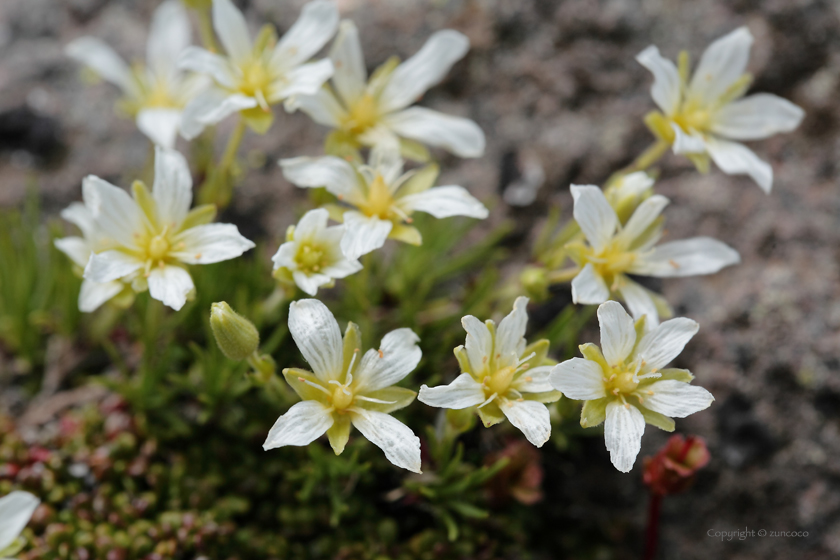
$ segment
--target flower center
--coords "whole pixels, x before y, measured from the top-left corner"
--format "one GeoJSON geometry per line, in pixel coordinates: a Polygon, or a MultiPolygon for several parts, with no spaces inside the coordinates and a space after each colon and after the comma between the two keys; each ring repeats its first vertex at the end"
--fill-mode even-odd
{"type": "Polygon", "coordinates": [[[612,286],[616,274],[623,273],[631,267],[636,258],[636,253],[625,250],[613,242],[603,249],[600,253],[596,254],[594,250],[590,248],[586,257],[586,261],[591,262],[596,271],[604,280],[608,286],[612,286]]]}
{"type": "Polygon", "coordinates": [[[615,395],[621,394],[625,395],[629,395],[638,388],[639,382],[634,379],[634,372],[626,370],[620,373],[612,374],[605,384],[606,391],[615,395]]]}
{"type": "Polygon", "coordinates": [[[310,274],[319,272],[327,266],[326,255],[322,248],[308,243],[301,245],[296,256],[296,260],[301,271],[310,274]]]}
{"type": "Polygon", "coordinates": [[[673,121],[681,127],[684,131],[689,132],[692,130],[703,131],[707,130],[711,123],[711,115],[706,109],[699,107],[693,107],[689,104],[673,117],[673,121]]]}
{"type": "Polygon", "coordinates": [[[363,95],[350,107],[349,114],[345,119],[344,128],[353,134],[360,134],[370,127],[374,125],[378,118],[378,109],[376,100],[371,94],[367,93],[363,95]]]}
{"type": "Polygon", "coordinates": [[[144,102],[144,106],[151,107],[173,108],[178,107],[178,104],[170,93],[166,83],[160,80],[155,80],[147,94],[144,102]]]}
{"type": "Polygon", "coordinates": [[[157,261],[163,260],[167,255],[170,249],[170,244],[166,236],[166,231],[151,239],[148,245],[147,250],[148,257],[150,260],[157,261]]]}
{"type": "Polygon", "coordinates": [[[241,66],[242,76],[239,85],[239,91],[245,95],[252,97],[265,97],[269,89],[271,82],[271,77],[266,66],[261,59],[256,58],[246,62],[241,66]]]}
{"type": "Polygon", "coordinates": [[[352,404],[354,399],[353,392],[345,385],[340,385],[333,391],[331,399],[333,407],[338,411],[344,410],[352,404]]]}
{"type": "Polygon", "coordinates": [[[508,392],[515,373],[517,368],[514,366],[509,366],[497,370],[485,377],[484,384],[484,389],[485,393],[488,398],[493,394],[504,395],[508,392]]]}
{"type": "Polygon", "coordinates": [[[394,200],[384,179],[381,175],[377,174],[375,178],[370,184],[368,188],[368,193],[366,201],[360,208],[367,216],[371,217],[375,216],[384,219],[389,219],[393,209],[394,200]]]}

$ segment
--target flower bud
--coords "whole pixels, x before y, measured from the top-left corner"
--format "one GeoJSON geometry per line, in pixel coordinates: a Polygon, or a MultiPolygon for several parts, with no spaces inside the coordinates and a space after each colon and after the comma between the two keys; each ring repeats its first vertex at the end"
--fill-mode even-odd
{"type": "Polygon", "coordinates": [[[225,301],[211,304],[211,312],[210,323],[218,346],[228,358],[239,361],[247,358],[255,352],[259,345],[259,334],[256,328],[249,320],[233,311],[225,301]]]}
{"type": "Polygon", "coordinates": [[[640,171],[621,176],[606,189],[605,196],[610,204],[616,212],[622,224],[626,224],[638,205],[653,194],[653,188],[654,180],[646,173],[640,171]]]}
{"type": "Polygon", "coordinates": [[[645,457],[644,462],[644,482],[653,494],[662,495],[669,495],[684,491],[692,484],[697,471],[705,466],[710,461],[710,454],[703,439],[696,436],[685,438],[681,435],[673,435],[655,457],[645,457]]]}
{"type": "Polygon", "coordinates": [[[524,269],[520,276],[521,283],[528,296],[536,300],[544,300],[548,298],[548,291],[549,281],[546,269],[541,267],[536,267],[532,266],[524,269]]]}

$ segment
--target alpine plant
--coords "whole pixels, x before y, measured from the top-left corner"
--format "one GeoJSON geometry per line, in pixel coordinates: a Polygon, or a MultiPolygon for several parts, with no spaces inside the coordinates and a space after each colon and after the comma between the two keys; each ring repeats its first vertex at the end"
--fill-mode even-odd
{"type": "Polygon", "coordinates": [[[30,493],[22,491],[14,491],[0,499],[0,560],[10,560],[22,550],[25,544],[24,540],[20,536],[41,501],[30,493]]]}

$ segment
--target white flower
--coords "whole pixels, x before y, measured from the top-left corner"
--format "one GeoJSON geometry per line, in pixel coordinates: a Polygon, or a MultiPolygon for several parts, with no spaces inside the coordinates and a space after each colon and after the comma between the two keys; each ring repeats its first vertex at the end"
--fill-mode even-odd
{"type": "Polygon", "coordinates": [[[698,323],[686,318],[677,318],[666,321],[644,335],[644,318],[635,324],[619,303],[610,300],[598,307],[602,348],[590,343],[579,346],[584,358],[573,358],[555,366],[549,376],[550,384],[570,399],[586,401],[581,414],[581,427],[592,427],[604,422],[605,443],[615,467],[622,472],[630,472],[639,451],[646,422],[669,432],[674,430],[673,417],[682,418],[709,407],[715,399],[706,389],[689,384],[694,377],[688,370],[664,367],[676,357],[698,330],[698,323]]]}
{"type": "Polygon", "coordinates": [[[572,295],[574,303],[597,304],[605,302],[614,294],[618,294],[627,304],[634,317],[648,316],[648,324],[657,325],[660,316],[671,316],[670,308],[662,298],[629,279],[626,274],[660,277],[679,277],[710,274],[740,261],[739,253],[722,242],[706,237],[698,237],[656,245],[662,234],[662,220],[659,216],[670,200],[660,194],[649,197],[637,207],[623,227],[616,214],[598,187],[572,185],[571,189],[574,200],[574,216],[588,242],[575,241],[566,246],[569,255],[582,269],[572,281],[572,295]]]}
{"type": "Polygon", "coordinates": [[[191,102],[185,110],[182,134],[187,140],[198,136],[205,127],[219,122],[239,110],[251,128],[263,134],[270,126],[273,119],[270,107],[293,95],[315,93],[332,74],[333,66],[328,59],[306,63],[335,33],[339,18],[336,6],[331,2],[320,0],[311,2],[305,5],[298,20],[279,42],[275,42],[274,29],[266,27],[256,41],[252,43],[244,16],[230,0],[213,0],[212,11],[213,25],[228,56],[224,57],[193,46],[184,52],[178,66],[211,76],[215,84],[191,102]]]}
{"type": "Polygon", "coordinates": [[[771,94],[757,94],[743,98],[751,82],[751,76],[745,72],[753,39],[747,27],[741,27],[714,42],[705,50],[690,82],[687,52],[681,55],[679,68],[670,61],[662,57],[655,46],[650,46],[637,56],[637,60],[653,74],[654,80],[650,93],[664,115],[656,113],[648,117],[648,123],[657,135],[672,144],[675,153],[688,154],[701,170],[708,166],[708,155],[726,174],[747,174],[766,192],[771,191],[773,174],[771,167],[738,141],[763,139],[778,133],[793,131],[805,116],[803,110],[786,100],[771,94]]]}
{"type": "Polygon", "coordinates": [[[168,148],[173,148],[181,124],[183,107],[207,86],[206,78],[196,75],[186,75],[176,67],[176,59],[190,43],[190,24],[185,8],[176,0],[166,0],[155,10],[148,39],[146,65],[139,64],[131,68],[108,46],[98,39],[91,37],[80,37],[66,46],[67,55],[87,66],[102,78],[119,87],[126,96],[120,106],[136,119],[137,127],[155,144],[168,148]]]}
{"type": "Polygon", "coordinates": [[[21,550],[24,544],[19,537],[40,502],[35,496],[27,492],[19,491],[14,491],[0,499],[0,559],[9,560],[21,550]]]}
{"type": "Polygon", "coordinates": [[[193,282],[184,265],[216,263],[237,257],[255,245],[240,235],[236,226],[229,224],[209,224],[215,215],[215,206],[207,205],[189,210],[192,198],[192,179],[186,161],[178,152],[156,147],[154,185],[151,194],[142,182],[136,181],[133,186],[133,199],[123,190],[95,176],[87,176],[83,183],[83,198],[94,219],[96,227],[107,239],[108,249],[92,255],[85,268],[84,278],[99,283],[108,283],[117,280],[130,281],[135,291],[149,290],[151,297],[177,310],[181,308],[194,288],[193,282]]]}
{"type": "Polygon", "coordinates": [[[434,33],[416,54],[401,64],[395,56],[378,68],[368,80],[357,29],[352,22],[343,20],[330,54],[335,70],[332,80],[333,87],[324,87],[315,95],[307,96],[299,95],[289,100],[288,105],[303,110],[319,123],[336,129],[335,139],[351,144],[372,146],[386,138],[395,139],[399,137],[443,148],[461,157],[480,157],[484,151],[486,137],[476,123],[468,119],[455,117],[421,107],[409,107],[431,87],[441,81],[453,65],[465,55],[469,47],[469,40],[462,34],[453,30],[445,30],[434,33]]]}
{"type": "Polygon", "coordinates": [[[425,385],[421,387],[418,400],[431,406],[453,409],[475,408],[486,427],[502,422],[506,418],[521,431],[533,445],[540,447],[549,439],[551,428],[549,412],[544,403],[554,402],[562,396],[547,382],[552,366],[543,365],[549,345],[547,340],[541,340],[527,347],[524,336],[528,319],[526,309],[528,298],[520,297],[515,301],[513,311],[499,323],[498,330],[491,319],[483,323],[473,316],[467,316],[462,319],[462,325],[467,332],[466,345],[457,347],[455,351],[462,373],[448,385],[430,388],[425,385]]]}
{"type": "Polygon", "coordinates": [[[344,278],[362,269],[361,263],[357,260],[347,258],[341,250],[340,243],[345,229],[344,225],[327,227],[329,215],[326,209],[316,209],[308,212],[302,217],[297,226],[291,226],[287,232],[286,242],[282,244],[273,258],[275,275],[291,275],[292,281],[308,294],[313,296],[317,294],[318,288],[332,283],[335,279],[344,278]]]}
{"type": "Polygon", "coordinates": [[[482,219],[487,217],[488,210],[462,186],[444,186],[431,188],[437,177],[438,167],[430,164],[418,172],[411,171],[403,175],[403,163],[395,144],[385,143],[376,146],[371,152],[370,165],[355,166],[343,159],[333,156],[313,158],[301,157],[279,161],[287,180],[300,187],[323,187],[356,209],[342,213],[346,231],[341,241],[342,250],[348,258],[354,259],[383,246],[388,237],[416,245],[421,244],[422,238],[418,230],[411,225],[411,214],[417,211],[426,212],[439,219],[459,215],[482,219]]]}
{"type": "Polygon", "coordinates": [[[283,374],[288,382],[303,400],[290,408],[272,427],[263,446],[267,450],[289,445],[306,446],[326,432],[335,454],[341,454],[348,440],[351,426],[355,426],[368,440],[383,450],[388,460],[397,466],[419,473],[421,465],[420,440],[409,428],[388,414],[409,405],[417,394],[413,391],[393,386],[415,369],[422,356],[417,335],[408,328],[397,329],[385,335],[378,350],[371,349],[360,357],[361,332],[356,324],[348,323],[343,342],[338,324],[329,309],[317,299],[305,299],[291,303],[289,315],[289,329],[298,347],[314,373],[296,368],[284,369],[283,374]]]}

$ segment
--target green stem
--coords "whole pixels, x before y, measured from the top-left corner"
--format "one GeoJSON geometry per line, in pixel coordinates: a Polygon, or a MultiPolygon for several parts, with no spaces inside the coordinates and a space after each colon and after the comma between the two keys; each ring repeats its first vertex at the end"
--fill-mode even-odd
{"type": "Polygon", "coordinates": [[[656,163],[667,151],[671,144],[664,141],[660,140],[647,148],[625,171],[625,173],[631,173],[637,171],[644,171],[656,163]]]}
{"type": "Polygon", "coordinates": [[[245,132],[246,126],[244,119],[240,118],[226,146],[219,165],[211,170],[208,177],[201,188],[199,197],[201,204],[216,204],[220,209],[227,206],[232,195],[233,183],[230,172],[245,132]]]}
{"type": "Polygon", "coordinates": [[[211,16],[209,7],[205,8],[200,8],[196,9],[198,16],[199,26],[199,30],[202,42],[208,50],[215,53],[220,51],[214,35],[211,16]]]}

